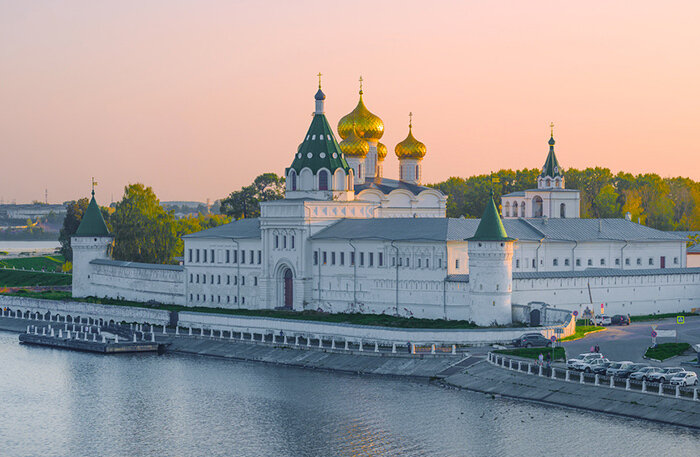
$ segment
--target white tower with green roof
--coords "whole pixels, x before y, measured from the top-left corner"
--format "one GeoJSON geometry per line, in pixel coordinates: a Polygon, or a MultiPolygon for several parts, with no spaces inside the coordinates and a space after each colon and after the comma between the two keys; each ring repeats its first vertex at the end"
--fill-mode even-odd
{"type": "Polygon", "coordinates": [[[91,199],[75,234],[71,239],[71,246],[73,254],[72,297],[86,297],[95,295],[94,288],[92,284],[90,262],[97,259],[109,259],[109,249],[114,237],[110,234],[95,198],[94,188],[91,199]]]}
{"type": "Polygon", "coordinates": [[[469,286],[472,320],[479,325],[504,324],[510,324],[512,320],[511,300],[512,294],[512,262],[515,239],[508,236],[502,222],[495,205],[492,193],[474,236],[468,239],[469,286]]]}
{"type": "Polygon", "coordinates": [[[353,171],[346,160],[342,151],[325,116],[325,95],[321,89],[319,78],[319,88],[315,96],[315,110],[313,119],[303,141],[299,146],[292,163],[285,171],[286,181],[286,199],[308,198],[318,200],[350,201],[354,199],[354,178],[353,171]]]}

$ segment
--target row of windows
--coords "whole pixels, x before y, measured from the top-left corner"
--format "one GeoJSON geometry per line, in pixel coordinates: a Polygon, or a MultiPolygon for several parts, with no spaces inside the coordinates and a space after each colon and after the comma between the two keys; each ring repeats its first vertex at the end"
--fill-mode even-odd
{"type": "MultiPolygon", "coordinates": [[[[654,266],[655,262],[653,257],[649,257],[648,260],[648,266],[654,266]]],[[[552,261],[552,266],[559,266],[559,259],[555,257],[552,261]]],[[[606,266],[606,258],[600,258],[599,263],[600,266],[606,266]]],[[[577,258],[575,262],[577,267],[582,266],[582,259],[577,258]]],[[[566,266],[570,266],[570,259],[565,257],[563,265],[566,266]]],[[[625,266],[631,266],[631,258],[625,258],[625,266]]],[[[642,258],[636,258],[636,265],[641,266],[643,263],[642,258]]],[[[587,259],[586,264],[588,266],[593,266],[593,259],[587,259]]],[[[665,257],[661,257],[660,260],[662,268],[665,267],[665,257]]],[[[674,257],[673,262],[674,265],[679,265],[679,257],[674,257]]],[[[615,266],[620,266],[621,258],[615,258],[615,266]]],[[[520,268],[520,260],[516,258],[516,268],[520,268]]],[[[532,258],[532,268],[536,268],[536,260],[532,258]]],[[[457,267],[458,269],[458,262],[457,267]]]]}
{"type": "MultiPolygon", "coordinates": [[[[275,235],[274,240],[274,245],[275,249],[288,249],[288,238],[286,234],[281,237],[279,235],[275,235]],[[279,243],[281,239],[282,243],[279,243]]],[[[289,249],[295,249],[295,236],[291,235],[289,238],[289,249]]]]}
{"type": "MultiPolygon", "coordinates": [[[[216,300],[213,294],[208,296],[210,297],[209,302],[214,303],[231,303],[231,297],[227,295],[224,297],[226,301],[222,300],[222,295],[216,295],[216,300]]],[[[207,303],[208,302],[206,294],[194,294],[190,293],[190,302],[194,302],[196,297],[197,302],[207,303]]],[[[238,297],[234,295],[233,299],[233,303],[236,304],[238,303],[238,297]]],[[[245,306],[245,297],[241,297],[241,304],[245,306]]]]}
{"type": "MultiPolygon", "coordinates": [[[[262,264],[262,250],[254,250],[231,250],[227,249],[218,251],[223,254],[218,258],[218,263],[231,263],[235,264],[239,263],[239,258],[241,264],[262,264]]],[[[216,263],[215,249],[188,249],[188,263],[216,263]]]]}
{"type": "MultiPolygon", "coordinates": [[[[209,284],[215,284],[215,277],[216,279],[216,284],[221,286],[222,282],[222,277],[225,284],[230,286],[233,278],[233,285],[238,285],[238,276],[234,275],[216,275],[196,274],[190,273],[189,279],[190,283],[203,284],[207,284],[207,277],[210,276],[209,284]]],[[[240,280],[241,284],[239,285],[245,286],[245,276],[241,275],[240,280]]],[[[258,277],[254,275],[253,279],[254,281],[253,285],[256,286],[258,285],[258,277]]]]}
{"type": "MultiPolygon", "coordinates": [[[[376,253],[372,252],[358,252],[356,260],[356,253],[353,251],[347,253],[348,266],[354,266],[357,259],[357,265],[363,267],[365,266],[370,267],[385,267],[384,257],[384,253],[380,252],[376,253]]],[[[315,251],[313,254],[313,264],[318,265],[320,260],[322,265],[338,265],[342,266],[346,265],[346,252],[324,251],[315,251]]],[[[427,258],[417,258],[415,264],[416,268],[430,268],[430,260],[427,258]]],[[[410,267],[410,257],[398,257],[398,266],[410,267]]],[[[391,267],[397,266],[397,258],[392,256],[391,261],[391,267]]],[[[438,268],[442,268],[442,259],[437,259],[438,268]]]]}

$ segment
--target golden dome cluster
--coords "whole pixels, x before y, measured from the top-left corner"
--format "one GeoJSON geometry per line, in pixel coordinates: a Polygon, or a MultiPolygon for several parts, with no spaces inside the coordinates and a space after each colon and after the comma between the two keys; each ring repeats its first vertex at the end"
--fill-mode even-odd
{"type": "Polygon", "coordinates": [[[353,123],[349,134],[343,137],[344,138],[339,144],[341,150],[346,157],[353,157],[364,158],[369,152],[369,144],[363,139],[358,136],[357,131],[353,123]]]}
{"type": "MultiPolygon", "coordinates": [[[[357,105],[353,111],[341,118],[338,124],[338,134],[344,139],[348,137],[354,130],[361,139],[368,140],[378,140],[383,136],[384,130],[384,123],[380,118],[369,111],[364,104],[362,97],[363,93],[361,84],[359,93],[360,97],[357,105]]],[[[359,82],[362,83],[362,77],[359,82]]]]}
{"type": "Polygon", "coordinates": [[[412,120],[409,123],[409,132],[407,137],[401,142],[396,145],[395,151],[396,156],[400,159],[412,159],[421,160],[426,154],[427,150],[425,145],[414,137],[412,133],[412,120]]]}

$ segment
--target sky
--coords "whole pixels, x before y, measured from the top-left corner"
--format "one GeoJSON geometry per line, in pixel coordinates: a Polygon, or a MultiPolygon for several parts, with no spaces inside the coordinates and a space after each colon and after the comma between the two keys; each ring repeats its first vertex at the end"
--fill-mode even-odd
{"type": "Polygon", "coordinates": [[[398,162],[392,150],[407,135],[408,113],[413,112],[414,135],[428,146],[423,168],[424,182],[439,182],[451,176],[465,177],[507,168],[541,167],[546,157],[550,122],[554,122],[558,161],[564,168],[598,166],[620,171],[700,178],[700,26],[699,1],[395,1],[186,1],[176,0],[64,1],[0,0],[0,198],[3,202],[42,200],[46,189],[51,203],[88,196],[93,175],[100,204],[121,198],[125,184],[141,182],[152,187],[161,200],[216,200],[251,182],[259,174],[270,171],[281,174],[289,164],[311,121],[318,73],[322,72],[327,116],[332,127],[357,105],[358,77],[364,77],[364,102],[385,124],[384,142],[390,150],[384,168],[386,177],[398,176],[398,162]]]}

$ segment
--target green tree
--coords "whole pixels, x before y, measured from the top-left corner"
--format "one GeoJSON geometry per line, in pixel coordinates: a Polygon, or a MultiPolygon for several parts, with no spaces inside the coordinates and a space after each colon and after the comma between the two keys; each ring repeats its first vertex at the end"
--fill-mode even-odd
{"type": "Polygon", "coordinates": [[[232,193],[227,197],[221,200],[220,212],[235,219],[259,217],[260,213],[260,202],[280,199],[284,197],[284,178],[280,177],[274,173],[265,173],[255,178],[252,184],[232,193]]]}
{"type": "Polygon", "coordinates": [[[615,189],[611,184],[603,186],[593,200],[593,207],[595,216],[599,218],[610,218],[619,217],[619,208],[618,195],[615,189]]]}
{"type": "Polygon", "coordinates": [[[147,187],[140,183],[126,186],[123,198],[117,204],[114,212],[110,217],[114,238],[113,257],[118,260],[160,264],[172,263],[177,252],[178,239],[175,232],[174,216],[163,208],[151,187],[147,187]]]}
{"type": "Polygon", "coordinates": [[[63,225],[59,233],[59,242],[61,246],[60,251],[67,261],[72,261],[71,237],[75,234],[85,211],[89,203],[88,198],[82,198],[77,201],[68,202],[66,205],[67,212],[63,222],[63,225]]]}

